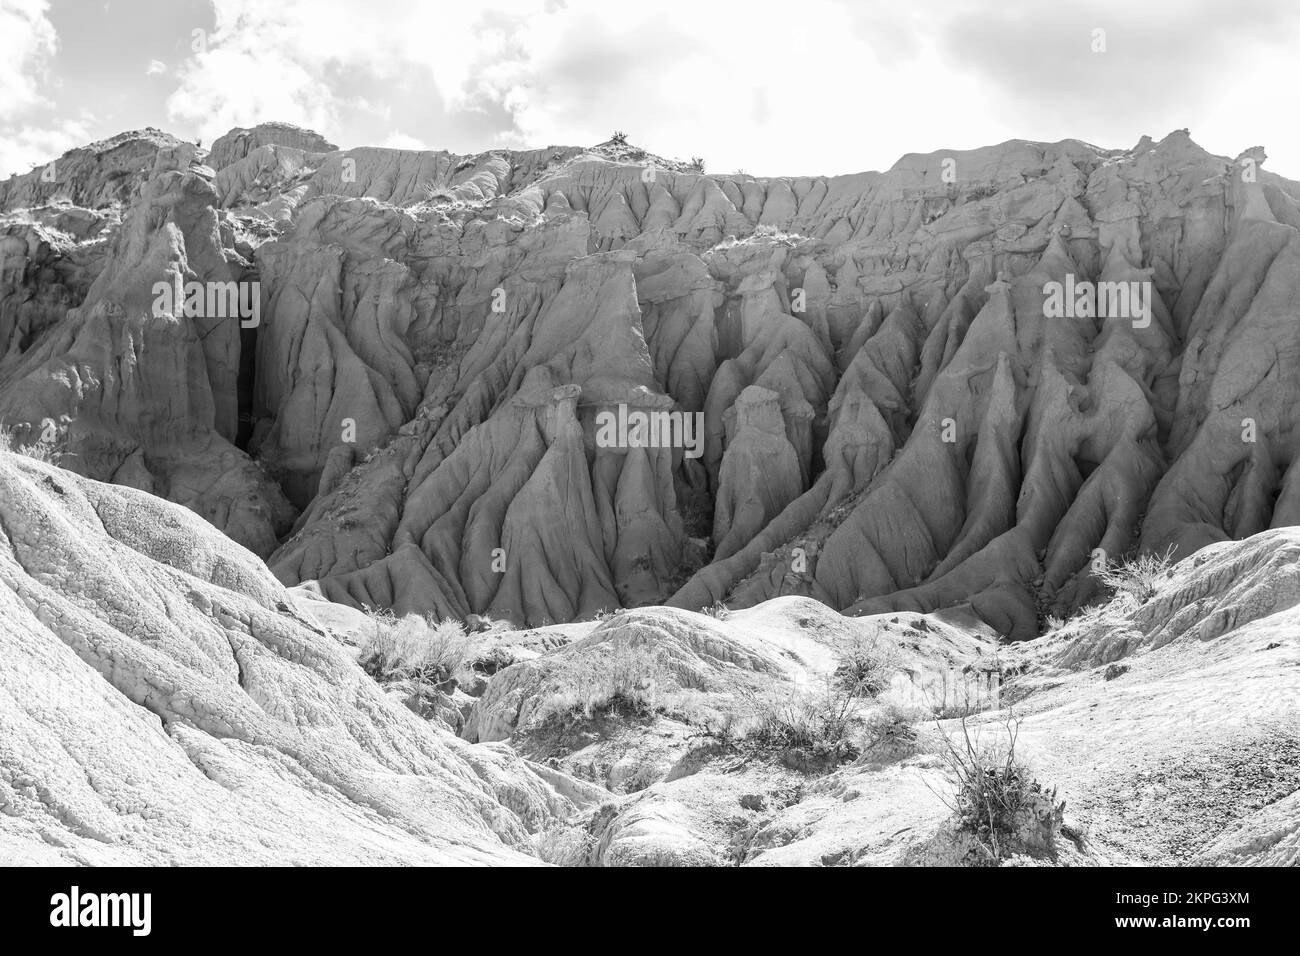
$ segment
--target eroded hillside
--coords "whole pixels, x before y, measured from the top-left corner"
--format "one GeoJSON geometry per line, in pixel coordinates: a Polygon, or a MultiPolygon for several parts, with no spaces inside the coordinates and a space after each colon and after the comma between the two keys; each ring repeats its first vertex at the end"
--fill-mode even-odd
{"type": "Polygon", "coordinates": [[[137,491],[110,487],[0,450],[0,860],[6,865],[519,864],[532,860],[529,834],[574,811],[583,787],[566,788],[559,774],[532,767],[505,748],[472,747],[387,698],[348,656],[338,641],[302,612],[260,561],[184,510],[137,491]]]}
{"type": "Polygon", "coordinates": [[[23,441],[56,441],[68,469],[179,501],[264,558],[285,584],[314,580],[331,600],[463,619],[473,612],[532,626],[647,604],[748,607],[781,595],[805,595],[847,612],[970,610],[1000,634],[1021,638],[1095,595],[1092,567],[1138,548],[1182,553],[1298,521],[1294,358],[1300,350],[1300,186],[1262,170],[1262,149],[1231,159],[1206,154],[1182,130],[1127,150],[1016,141],[972,151],[905,156],[888,172],[792,179],[710,174],[623,144],[461,155],[370,148],[340,151],[311,132],[273,125],[223,136],[208,154],[151,130],[87,148],[0,186],[0,420],[23,441]],[[600,414],[701,413],[699,448],[598,442],[600,414]],[[155,282],[256,287],[257,315],[184,314],[156,308],[155,282]],[[1091,282],[1151,290],[1145,314],[1054,314],[1045,289],[1091,282]]]}

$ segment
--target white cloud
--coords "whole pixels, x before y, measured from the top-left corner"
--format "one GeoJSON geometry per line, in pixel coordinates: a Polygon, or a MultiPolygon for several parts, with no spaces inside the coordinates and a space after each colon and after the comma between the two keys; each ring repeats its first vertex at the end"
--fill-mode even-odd
{"type": "Polygon", "coordinates": [[[404,133],[400,130],[396,130],[382,142],[377,145],[387,148],[410,150],[429,150],[439,148],[429,146],[422,140],[404,133]]]}
{"type": "Polygon", "coordinates": [[[166,102],[170,118],[194,125],[205,139],[212,140],[236,126],[250,126],[265,120],[280,120],[319,130],[326,130],[335,125],[335,95],[306,68],[281,51],[257,49],[261,41],[253,41],[247,34],[237,34],[223,46],[211,48],[180,69],[181,84],[166,102]]]}
{"type": "Polygon", "coordinates": [[[213,139],[235,125],[249,126],[272,118],[331,132],[350,111],[367,111],[366,98],[386,95],[393,96],[415,67],[431,80],[433,88],[424,95],[458,101],[486,48],[479,38],[479,19],[501,16],[510,9],[540,8],[541,0],[494,0],[485,13],[475,4],[430,5],[422,0],[389,0],[358,4],[355,0],[280,0],[275,5],[249,0],[213,0],[216,27],[205,39],[207,46],[179,68],[180,85],[166,103],[171,119],[195,125],[203,136],[213,139]]]}
{"type": "Polygon", "coordinates": [[[505,105],[515,122],[508,140],[519,145],[597,142],[619,128],[635,143],[678,159],[702,154],[715,171],[729,171],[741,166],[760,174],[813,173],[870,168],[892,162],[900,148],[935,148],[942,145],[938,131],[961,138],[969,110],[928,110],[924,104],[956,101],[935,50],[920,44],[908,58],[895,57],[886,68],[870,42],[857,33],[853,6],[831,0],[801,0],[797,21],[776,23],[764,16],[737,16],[734,5],[682,0],[618,6],[616,16],[605,0],[570,0],[563,5],[508,20],[498,30],[478,33],[480,56],[474,59],[460,90],[467,102],[488,101],[505,105]]]}
{"type": "Polygon", "coordinates": [[[13,174],[24,174],[39,164],[43,164],[58,157],[68,150],[85,145],[94,139],[87,119],[59,121],[48,127],[28,127],[20,129],[0,129],[0,178],[13,174]]]}
{"type": "MultiPolygon", "coordinates": [[[[733,0],[660,0],[618,5],[604,0],[486,0],[438,5],[421,0],[211,0],[215,19],[195,53],[180,63],[114,58],[115,91],[165,95],[168,125],[209,142],[232,127],[279,119],[316,129],[344,147],[378,143],[417,149],[433,141],[458,150],[598,142],[620,128],[638,144],[668,157],[704,156],[711,171],[745,168],[756,174],[818,174],[886,168],[904,152],[979,146],[1011,139],[1081,138],[1105,146],[1124,146],[1186,125],[1204,146],[1228,155],[1261,142],[1270,154],[1269,168],[1300,179],[1300,126],[1287,122],[1276,98],[1295,84],[1291,58],[1300,30],[1300,8],[1254,0],[1152,0],[1136,9],[1129,0],[1068,0],[1045,6],[1026,0],[932,0],[922,8],[889,0],[800,0],[797,10],[780,18],[738,8],[733,0]],[[1099,57],[1089,51],[1094,27],[1107,29],[1108,51],[1099,57]]],[[[58,42],[45,0],[0,0],[0,147],[11,162],[74,132],[75,124],[59,121],[84,104],[52,103],[58,42]]],[[[83,19],[70,17],[65,30],[83,29],[83,19]]]]}
{"type": "Polygon", "coordinates": [[[423,0],[212,0],[216,23],[206,49],[178,69],[179,86],[168,102],[169,115],[210,139],[233,127],[277,118],[318,129],[342,144],[385,140],[375,124],[451,143],[455,148],[592,143],[621,128],[638,144],[676,158],[703,154],[712,170],[748,169],[757,174],[844,172],[887,167],[905,151],[974,147],[1013,138],[1079,138],[1118,147],[1186,125],[1209,148],[1230,153],[1262,140],[1274,158],[1269,167],[1300,175],[1300,127],[1286,123],[1263,91],[1290,89],[1296,20],[1255,0],[1183,0],[1063,2],[1046,7],[1009,0],[1010,9],[977,0],[935,0],[920,10],[888,0],[800,0],[795,13],[776,18],[738,9],[732,0],[661,0],[617,5],[604,0],[484,0],[478,3],[431,4],[423,0]],[[1090,52],[1092,29],[1100,24],[1107,30],[1109,51],[1099,58],[1090,52]]]}
{"type": "Polygon", "coordinates": [[[43,0],[0,0],[0,177],[27,172],[33,164],[45,162],[88,138],[88,126],[81,120],[33,120],[33,113],[53,106],[46,92],[50,84],[50,65],[59,45],[56,30],[48,18],[48,3],[43,0]]]}
{"type": "Polygon", "coordinates": [[[49,102],[43,93],[49,62],[57,50],[57,33],[47,16],[48,4],[45,0],[0,0],[0,120],[10,119],[31,108],[49,102]]]}

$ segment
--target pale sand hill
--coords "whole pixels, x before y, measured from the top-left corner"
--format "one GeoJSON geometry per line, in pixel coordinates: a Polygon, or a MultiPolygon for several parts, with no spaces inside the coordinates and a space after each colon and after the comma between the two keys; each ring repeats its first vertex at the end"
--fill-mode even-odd
{"type": "Polygon", "coordinates": [[[0,863],[170,864],[526,863],[527,833],[573,807],[507,749],[471,747],[388,700],[327,633],[292,610],[287,593],[259,560],[189,512],[143,493],[91,481],[0,451],[0,845],[0,863]]]}

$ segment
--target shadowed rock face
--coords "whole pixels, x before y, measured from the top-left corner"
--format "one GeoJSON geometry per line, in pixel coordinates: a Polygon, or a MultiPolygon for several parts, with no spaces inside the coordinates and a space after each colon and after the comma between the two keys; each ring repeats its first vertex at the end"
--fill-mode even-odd
{"type": "Polygon", "coordinates": [[[241,317],[185,316],[178,296],[159,305],[156,284],[228,288],[247,282],[253,268],[235,248],[233,231],[218,217],[209,171],[193,163],[194,147],[182,144],[158,148],[136,198],[117,219],[115,211],[91,219],[60,207],[7,214],[7,284],[0,294],[0,331],[8,330],[7,350],[0,366],[0,420],[17,429],[20,438],[54,438],[65,446],[67,466],[86,476],[138,488],[187,505],[238,541],[265,556],[273,549],[295,515],[278,486],[237,446],[241,336],[241,317]],[[67,302],[84,284],[85,292],[78,305],[56,317],[52,306],[24,309],[29,302],[67,302]],[[71,256],[60,257],[57,250],[76,239],[75,227],[90,235],[71,256]]]}
{"type": "Polygon", "coordinates": [[[642,604],[751,606],[778,595],[806,595],[852,614],[964,607],[1007,636],[1034,636],[1042,613],[1062,613],[1093,597],[1092,563],[1139,548],[1185,552],[1300,520],[1294,361],[1300,347],[1300,186],[1260,169],[1262,149],[1231,160],[1206,154],[1182,130],[1127,151],[1014,141],[978,150],[906,156],[887,172],[834,177],[710,176],[624,145],[459,155],[382,149],[338,150],[312,132],[274,124],[222,136],[208,155],[151,132],[63,157],[64,192],[42,188],[39,171],[0,186],[0,421],[32,438],[51,421],[68,451],[65,467],[182,502],[263,556],[285,584],[314,580],[331,600],[458,617],[487,613],[534,626],[642,604]],[[152,311],[153,282],[258,282],[261,324],[152,311]],[[698,449],[668,427],[601,437],[607,416],[660,422],[700,414],[698,449]],[[149,170],[111,179],[105,157],[140,154],[149,170]]]}

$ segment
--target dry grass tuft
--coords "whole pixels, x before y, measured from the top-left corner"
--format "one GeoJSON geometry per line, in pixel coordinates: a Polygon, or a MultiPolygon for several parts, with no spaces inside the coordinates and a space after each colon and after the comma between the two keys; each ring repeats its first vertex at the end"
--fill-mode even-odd
{"type": "Polygon", "coordinates": [[[667,674],[658,655],[646,647],[606,642],[579,658],[562,658],[550,676],[554,686],[532,719],[538,724],[562,729],[614,713],[632,717],[646,717],[660,710],[661,686],[667,674]]]}
{"type": "Polygon", "coordinates": [[[359,661],[364,670],[377,680],[386,682],[408,678],[416,678],[441,682],[449,678],[465,661],[469,653],[471,641],[461,623],[449,620],[438,622],[416,615],[408,615],[399,619],[388,612],[371,612],[372,631],[361,648],[359,661]]]}
{"type": "Polygon", "coordinates": [[[49,441],[39,439],[34,442],[22,442],[16,434],[16,430],[0,427],[0,451],[6,451],[56,466],[61,466],[67,453],[63,441],[57,439],[49,441]]]}

